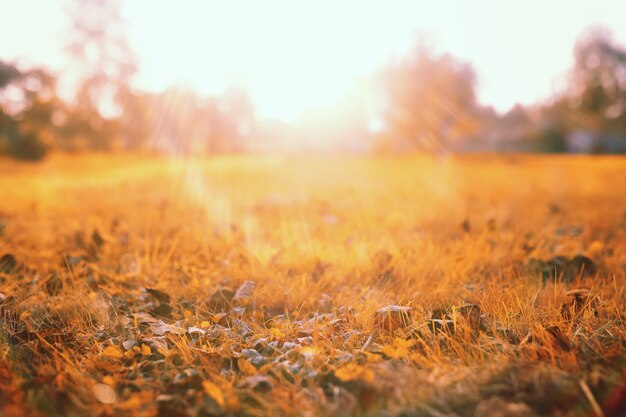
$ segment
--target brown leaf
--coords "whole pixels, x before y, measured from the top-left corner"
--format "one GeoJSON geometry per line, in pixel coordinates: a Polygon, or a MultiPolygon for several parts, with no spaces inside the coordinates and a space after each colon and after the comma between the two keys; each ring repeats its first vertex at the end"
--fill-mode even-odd
{"type": "Polygon", "coordinates": [[[140,312],[136,313],[131,314],[137,323],[143,324],[156,323],[162,322],[160,320],[144,312],[140,312]]]}
{"type": "Polygon", "coordinates": [[[255,287],[255,282],[250,280],[246,280],[237,290],[232,300],[235,301],[241,301],[247,299],[252,298],[255,287]]]}
{"type": "Polygon", "coordinates": [[[453,310],[466,320],[472,330],[476,332],[480,329],[481,311],[480,306],[476,304],[467,304],[460,307],[453,308],[453,310]]]}
{"type": "Polygon", "coordinates": [[[528,405],[522,402],[508,402],[498,397],[493,397],[486,400],[481,401],[477,406],[474,413],[475,417],[489,416],[496,417],[535,417],[536,415],[528,405]]]}
{"type": "Polygon", "coordinates": [[[249,376],[243,379],[238,385],[239,388],[248,389],[259,392],[264,393],[270,392],[273,387],[272,381],[269,377],[262,375],[255,375],[253,376],[249,376]]]}
{"type": "Polygon", "coordinates": [[[165,323],[162,321],[155,323],[150,323],[151,330],[155,335],[159,336],[163,335],[167,333],[172,333],[178,335],[182,335],[186,333],[186,330],[183,328],[165,323]]]}
{"type": "Polygon", "coordinates": [[[152,348],[152,349],[157,350],[161,349],[161,350],[165,351],[168,349],[167,340],[165,336],[157,336],[153,337],[148,337],[142,338],[142,342],[146,344],[152,348]]]}
{"type": "Polygon", "coordinates": [[[168,304],[159,304],[158,306],[154,308],[149,311],[153,316],[167,318],[172,318],[172,314],[173,308],[168,304]]]}
{"type": "Polygon", "coordinates": [[[235,294],[236,293],[232,291],[227,289],[220,289],[213,293],[210,298],[208,304],[209,309],[213,311],[223,312],[230,310],[232,300],[235,294]]]}
{"type": "Polygon", "coordinates": [[[196,327],[192,326],[187,329],[187,333],[191,335],[195,334],[202,335],[206,334],[206,330],[196,327]]]}
{"type": "Polygon", "coordinates": [[[206,380],[201,383],[206,394],[215,401],[220,408],[223,409],[225,408],[225,401],[224,394],[220,387],[212,382],[207,380],[206,380]]]}
{"type": "Polygon", "coordinates": [[[144,289],[152,296],[157,300],[163,303],[169,304],[171,300],[171,299],[170,295],[157,289],[149,288],[144,289]]]}

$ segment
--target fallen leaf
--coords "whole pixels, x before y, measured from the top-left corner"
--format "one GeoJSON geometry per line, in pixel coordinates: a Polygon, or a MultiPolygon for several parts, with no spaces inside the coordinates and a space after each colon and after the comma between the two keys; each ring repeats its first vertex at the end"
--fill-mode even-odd
{"type": "Polygon", "coordinates": [[[142,342],[146,343],[147,345],[153,349],[158,350],[166,351],[168,349],[167,340],[165,336],[158,336],[154,337],[147,337],[142,339],[142,342]]]}
{"type": "Polygon", "coordinates": [[[254,376],[249,376],[243,379],[238,385],[239,388],[248,389],[259,392],[265,393],[269,392],[273,388],[273,384],[271,379],[264,375],[256,375],[254,376]]]}
{"type": "Polygon", "coordinates": [[[246,359],[241,357],[242,358],[238,358],[237,363],[239,370],[243,373],[247,375],[254,375],[257,373],[257,369],[247,360],[246,359]]]}
{"type": "Polygon", "coordinates": [[[158,319],[145,312],[140,312],[138,313],[133,313],[132,316],[136,323],[145,324],[154,323],[158,323],[162,321],[158,319]]]}
{"type": "Polygon", "coordinates": [[[479,305],[475,304],[467,304],[462,306],[453,308],[453,314],[457,314],[464,318],[467,322],[472,330],[476,332],[480,329],[481,314],[481,310],[479,305]]]}
{"type": "Polygon", "coordinates": [[[187,329],[187,333],[191,335],[196,334],[202,335],[206,334],[206,330],[196,327],[192,326],[187,329]]]}
{"type": "Polygon", "coordinates": [[[161,336],[167,333],[171,333],[179,335],[182,335],[186,333],[186,331],[184,328],[168,324],[163,322],[164,321],[160,321],[156,323],[150,323],[150,328],[153,333],[158,336],[161,336]]]}
{"type": "Polygon", "coordinates": [[[371,383],[375,380],[375,375],[373,371],[368,368],[354,363],[350,363],[337,369],[334,374],[340,380],[344,382],[359,380],[367,383],[371,383]]]}
{"type": "Polygon", "coordinates": [[[154,396],[153,392],[145,391],[143,392],[138,392],[130,396],[127,400],[117,404],[115,409],[127,410],[136,412],[139,409],[145,404],[147,404],[153,401],[154,396]]]}
{"type": "Polygon", "coordinates": [[[173,308],[168,304],[166,304],[162,303],[157,306],[149,311],[150,313],[151,314],[157,317],[168,318],[172,318],[172,316],[173,308]]]}
{"type": "Polygon", "coordinates": [[[215,312],[218,311],[226,311],[230,309],[232,300],[235,294],[233,291],[226,289],[220,289],[213,293],[210,298],[208,304],[209,309],[215,312]]]}
{"type": "Polygon", "coordinates": [[[241,301],[247,299],[252,298],[255,287],[255,282],[250,280],[246,280],[237,290],[232,300],[235,301],[241,301]]]}
{"type": "Polygon", "coordinates": [[[131,349],[137,345],[137,343],[136,341],[131,339],[132,340],[127,340],[122,343],[122,347],[126,350],[130,350],[131,349]]]}
{"type": "Polygon", "coordinates": [[[398,359],[405,358],[409,356],[409,349],[415,342],[415,340],[407,340],[400,338],[395,338],[391,345],[385,345],[382,349],[382,353],[392,359],[398,359]]]}
{"type": "Polygon", "coordinates": [[[115,346],[109,346],[103,350],[102,355],[106,357],[119,359],[123,357],[123,352],[119,347],[115,346]]]}
{"type": "Polygon", "coordinates": [[[201,383],[202,384],[204,391],[217,403],[220,408],[224,409],[225,405],[225,400],[223,392],[220,387],[210,381],[206,380],[201,383]]]}
{"type": "Polygon", "coordinates": [[[482,401],[478,404],[474,412],[475,417],[489,416],[496,417],[535,417],[536,415],[528,405],[522,402],[508,402],[501,398],[497,397],[493,397],[482,401]]]}
{"type": "Polygon", "coordinates": [[[151,354],[152,353],[150,347],[146,344],[142,344],[141,347],[141,351],[142,355],[147,356],[151,354]]]}
{"type": "Polygon", "coordinates": [[[171,300],[171,296],[159,290],[150,288],[146,288],[146,292],[147,292],[157,300],[163,303],[169,304],[171,300]]]}

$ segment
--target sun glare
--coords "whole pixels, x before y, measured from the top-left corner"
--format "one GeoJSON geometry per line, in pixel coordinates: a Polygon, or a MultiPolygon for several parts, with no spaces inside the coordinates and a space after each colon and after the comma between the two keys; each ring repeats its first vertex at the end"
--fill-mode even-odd
{"type": "MultiPolygon", "coordinates": [[[[245,87],[249,91],[260,117],[294,121],[307,112],[323,110],[334,106],[353,92],[360,80],[382,66],[394,54],[409,46],[413,40],[414,27],[410,24],[403,24],[402,19],[384,19],[385,15],[400,16],[410,14],[411,7],[404,2],[392,7],[362,4],[355,1],[346,2],[339,6],[328,2],[292,2],[283,0],[259,3],[235,1],[221,4],[218,8],[213,2],[190,2],[184,7],[163,2],[149,2],[150,15],[136,25],[130,25],[130,36],[142,66],[138,82],[142,88],[158,90],[166,80],[190,86],[206,93],[218,93],[230,85],[245,87]],[[162,29],[163,21],[168,23],[167,36],[162,29]],[[171,58],[164,63],[163,56],[171,58]]],[[[146,9],[146,1],[125,2],[126,15],[133,16],[146,9]]]]}

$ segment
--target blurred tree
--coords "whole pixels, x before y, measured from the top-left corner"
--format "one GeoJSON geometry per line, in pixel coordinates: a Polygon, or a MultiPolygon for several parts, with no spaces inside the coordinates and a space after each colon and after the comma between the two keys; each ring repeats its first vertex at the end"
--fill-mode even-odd
{"type": "Polygon", "coordinates": [[[55,113],[63,105],[56,93],[56,80],[52,75],[41,69],[20,70],[14,65],[0,61],[0,150],[17,158],[34,160],[41,159],[46,153],[53,140],[56,128],[53,122],[55,113]]]}
{"type": "Polygon", "coordinates": [[[575,64],[571,74],[569,97],[570,101],[582,111],[603,116],[610,120],[620,119],[622,125],[626,120],[626,51],[614,42],[610,33],[606,30],[598,28],[591,31],[579,40],[574,50],[575,64]]]}
{"type": "Polygon", "coordinates": [[[253,106],[245,90],[230,88],[222,95],[215,97],[200,97],[194,92],[188,89],[177,87],[146,98],[148,102],[146,106],[149,110],[147,114],[148,125],[154,128],[148,132],[152,140],[151,144],[153,148],[177,153],[200,152],[221,153],[241,151],[249,147],[255,123],[253,106]]]}
{"type": "Polygon", "coordinates": [[[582,36],[577,43],[574,50],[575,63],[570,75],[567,91],[550,109],[554,119],[560,120],[570,132],[584,131],[596,138],[593,150],[601,152],[610,151],[626,151],[626,50],[614,41],[610,32],[602,28],[594,28],[582,36]]]}
{"type": "Polygon", "coordinates": [[[145,144],[149,130],[147,118],[146,99],[131,88],[130,81],[137,69],[136,64],[125,35],[125,23],[120,13],[120,0],[71,0],[67,10],[71,25],[67,50],[72,60],[72,71],[79,81],[77,88],[75,108],[67,118],[73,120],[65,133],[69,142],[81,137],[87,138],[93,148],[109,148],[115,146],[114,140],[122,141],[119,145],[125,148],[137,148],[145,144]]]}
{"type": "Polygon", "coordinates": [[[209,145],[208,150],[211,152],[239,152],[249,147],[255,124],[255,112],[254,107],[246,90],[235,87],[229,87],[221,96],[207,100],[205,110],[207,112],[210,132],[208,138],[209,145]]]}
{"type": "Polygon", "coordinates": [[[474,71],[468,64],[458,61],[448,54],[438,55],[423,44],[419,44],[408,57],[389,66],[382,72],[382,81],[387,103],[385,117],[390,134],[384,136],[393,138],[397,142],[394,147],[402,149],[420,149],[439,153],[448,151],[450,147],[460,140],[474,135],[480,127],[480,109],[477,103],[474,90],[475,80],[474,71]]]}

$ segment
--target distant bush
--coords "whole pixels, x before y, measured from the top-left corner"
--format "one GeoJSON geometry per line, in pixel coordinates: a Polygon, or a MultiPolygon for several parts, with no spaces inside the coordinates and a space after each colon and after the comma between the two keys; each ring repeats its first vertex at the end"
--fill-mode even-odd
{"type": "Polygon", "coordinates": [[[47,147],[35,134],[31,133],[13,139],[9,141],[6,147],[6,154],[15,158],[18,159],[30,161],[38,161],[44,158],[48,151],[47,147]]]}

